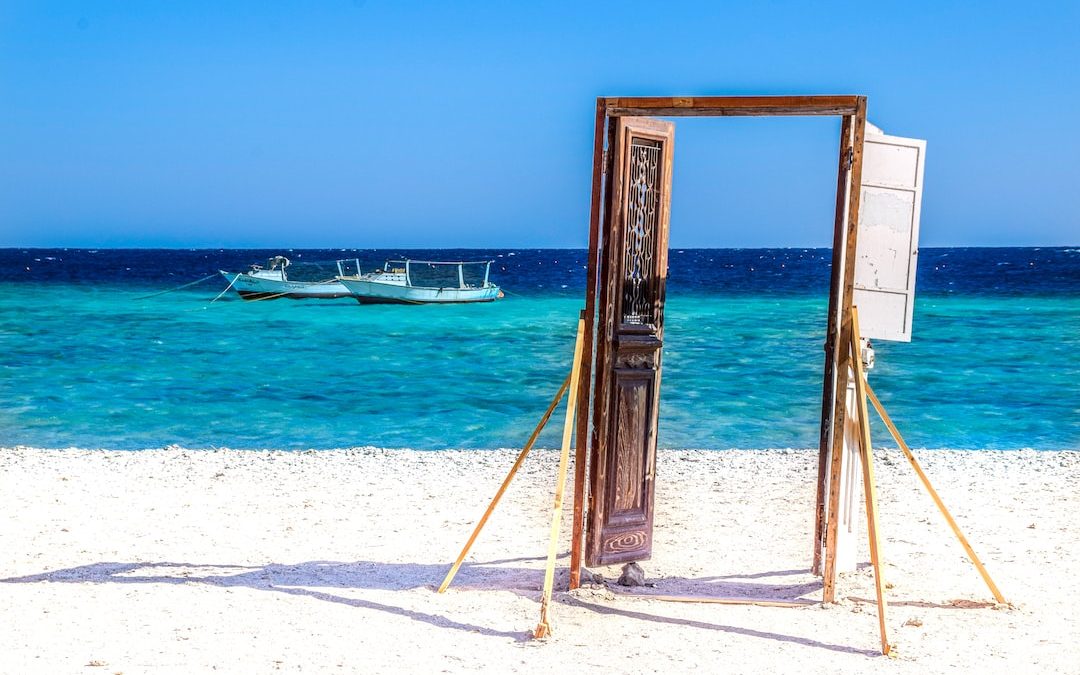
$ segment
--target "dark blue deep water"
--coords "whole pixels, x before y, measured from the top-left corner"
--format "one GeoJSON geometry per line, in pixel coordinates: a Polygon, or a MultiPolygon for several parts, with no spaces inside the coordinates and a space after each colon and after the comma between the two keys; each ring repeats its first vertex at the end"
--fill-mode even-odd
{"type": "MultiPolygon", "coordinates": [[[[522,444],[569,367],[578,308],[584,300],[584,250],[271,250],[3,249],[0,253],[0,446],[145,448],[176,444],[192,447],[326,448],[368,445],[432,449],[510,447],[522,444]],[[352,300],[243,302],[231,293],[210,304],[226,283],[219,278],[154,298],[146,295],[194,281],[223,269],[238,271],[279,252],[291,257],[293,278],[328,279],[334,258],[359,257],[363,269],[380,265],[386,258],[493,259],[492,279],[508,291],[502,302],[467,306],[362,306],[352,300]]],[[[877,343],[877,365],[870,380],[913,447],[1080,449],[1080,250],[1069,248],[922,248],[912,343],[877,343]]],[[[676,448],[816,447],[830,257],[825,249],[672,249],[660,424],[660,446],[676,448]]],[[[547,447],[558,444],[558,429],[552,428],[540,440],[547,447]]]]}

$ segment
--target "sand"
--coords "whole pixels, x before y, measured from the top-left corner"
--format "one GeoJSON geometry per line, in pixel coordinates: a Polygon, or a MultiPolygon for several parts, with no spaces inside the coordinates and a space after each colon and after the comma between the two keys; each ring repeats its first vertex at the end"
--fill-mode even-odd
{"type": "MultiPolygon", "coordinates": [[[[425,451],[362,449],[295,453],[172,449],[131,451],[0,449],[0,673],[523,672],[548,673],[575,668],[619,673],[654,672],[944,673],[949,672],[1078,673],[1080,665],[1073,646],[1080,634],[1080,534],[1073,528],[1080,505],[1080,452],[918,452],[918,456],[1013,607],[997,606],[898,451],[876,453],[893,656],[879,655],[872,575],[866,566],[840,580],[837,605],[813,604],[799,609],[674,603],[619,597],[618,568],[596,569],[604,580],[568,594],[562,557],[550,640],[530,640],[536,621],[557,455],[549,451],[534,452],[448,593],[433,592],[514,458],[514,451],[425,451]]],[[[816,452],[780,451],[664,451],[659,458],[654,556],[643,564],[650,585],[641,592],[820,600],[820,580],[809,574],[816,452]]]]}

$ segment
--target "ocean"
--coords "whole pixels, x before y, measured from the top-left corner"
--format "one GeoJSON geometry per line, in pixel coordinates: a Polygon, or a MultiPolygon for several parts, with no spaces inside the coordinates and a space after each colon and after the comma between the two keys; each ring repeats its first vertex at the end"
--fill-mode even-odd
{"type": "MultiPolygon", "coordinates": [[[[569,369],[578,311],[583,305],[586,253],[582,250],[282,250],[0,249],[0,446],[138,449],[178,445],[195,448],[318,449],[364,446],[428,449],[521,447],[569,369]],[[353,300],[244,302],[231,292],[212,302],[227,284],[221,277],[149,298],[222,270],[241,271],[277,253],[291,258],[293,277],[328,278],[334,259],[356,257],[367,270],[390,258],[495,260],[490,277],[507,291],[504,300],[488,304],[441,306],[360,305],[353,300]]],[[[912,447],[979,449],[1080,449],[1080,250],[1073,248],[922,248],[912,343],[875,342],[877,362],[869,380],[912,447]]],[[[809,448],[817,446],[829,269],[827,249],[671,249],[659,441],[662,448],[809,448]]],[[[539,441],[542,447],[558,446],[562,416],[556,416],[539,441]]],[[[874,417],[875,444],[894,445],[881,423],[874,417]]]]}

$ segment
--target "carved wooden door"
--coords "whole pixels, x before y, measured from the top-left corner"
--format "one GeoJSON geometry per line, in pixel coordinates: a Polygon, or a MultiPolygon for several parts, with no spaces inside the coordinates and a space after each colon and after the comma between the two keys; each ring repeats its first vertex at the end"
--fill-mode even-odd
{"type": "Polygon", "coordinates": [[[661,372],[674,124],[649,118],[618,117],[613,119],[605,214],[602,228],[601,277],[590,464],[591,468],[589,512],[586,540],[586,565],[595,566],[647,559],[651,555],[658,405],[661,372]]]}

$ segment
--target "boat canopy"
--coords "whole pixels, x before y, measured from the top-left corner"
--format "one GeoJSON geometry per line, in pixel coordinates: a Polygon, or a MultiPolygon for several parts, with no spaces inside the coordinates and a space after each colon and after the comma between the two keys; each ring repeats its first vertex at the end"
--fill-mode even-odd
{"type": "Polygon", "coordinates": [[[489,279],[490,267],[494,260],[474,261],[435,261],[402,259],[385,261],[384,272],[392,273],[403,273],[406,278],[406,285],[439,288],[487,288],[491,286],[489,279]]]}

